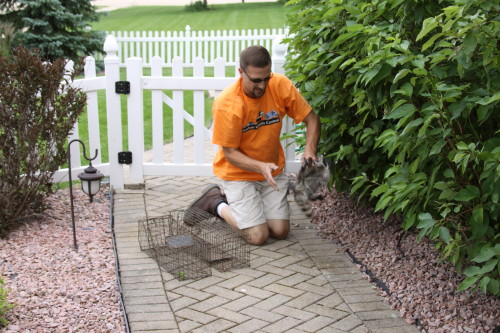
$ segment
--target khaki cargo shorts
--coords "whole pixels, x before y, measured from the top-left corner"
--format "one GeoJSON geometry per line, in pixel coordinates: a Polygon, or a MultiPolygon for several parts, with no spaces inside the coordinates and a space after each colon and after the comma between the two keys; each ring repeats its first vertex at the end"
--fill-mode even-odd
{"type": "Polygon", "coordinates": [[[244,229],[266,223],[267,219],[275,219],[290,220],[290,208],[287,199],[288,185],[289,181],[287,176],[283,173],[275,177],[275,179],[279,187],[279,191],[274,190],[265,180],[261,181],[222,181],[222,188],[225,195],[230,206],[232,214],[236,221],[239,229],[244,229]]]}

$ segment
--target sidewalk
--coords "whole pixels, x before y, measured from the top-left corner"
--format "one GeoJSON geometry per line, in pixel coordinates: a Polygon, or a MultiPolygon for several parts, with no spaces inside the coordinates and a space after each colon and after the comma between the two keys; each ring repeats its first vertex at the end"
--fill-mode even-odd
{"type": "Polygon", "coordinates": [[[161,271],[155,261],[140,250],[138,238],[138,221],[146,217],[159,216],[176,209],[184,209],[194,198],[198,197],[205,184],[218,181],[211,177],[173,177],[148,177],[145,181],[145,190],[118,190],[114,196],[114,214],[116,240],[125,307],[132,332],[233,332],[237,333],[250,332],[356,332],[393,333],[418,332],[416,327],[408,324],[377,295],[374,288],[363,276],[345,253],[341,252],[331,240],[322,239],[308,219],[302,213],[292,200],[292,227],[288,240],[272,240],[261,246],[251,246],[250,267],[222,273],[212,269],[212,276],[199,280],[178,281],[168,273],[161,271]]]}

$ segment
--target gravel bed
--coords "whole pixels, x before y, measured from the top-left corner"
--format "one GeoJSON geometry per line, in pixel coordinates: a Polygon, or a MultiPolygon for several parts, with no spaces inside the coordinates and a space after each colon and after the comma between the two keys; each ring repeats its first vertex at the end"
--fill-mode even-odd
{"type": "Polygon", "coordinates": [[[368,270],[388,288],[388,293],[381,288],[377,289],[408,323],[419,323],[421,331],[432,333],[437,332],[449,333],[460,332],[500,332],[500,300],[492,296],[486,296],[479,292],[468,291],[456,293],[455,290],[464,277],[458,274],[453,266],[448,262],[439,263],[439,253],[428,239],[416,242],[416,233],[412,232],[403,234],[400,221],[394,219],[384,222],[382,214],[373,214],[373,209],[359,205],[347,195],[324,190],[324,200],[312,203],[315,216],[311,222],[318,224],[318,229],[328,238],[332,239],[361,262],[358,266],[362,272],[368,270]]]}
{"type": "Polygon", "coordinates": [[[30,332],[126,332],[123,315],[121,311],[116,276],[109,212],[109,198],[104,189],[95,197],[93,203],[89,203],[88,197],[78,188],[74,188],[75,200],[75,215],[78,251],[74,251],[69,194],[69,190],[58,190],[48,198],[47,203],[51,206],[43,216],[37,216],[25,221],[21,227],[10,234],[8,239],[0,239],[0,274],[10,291],[8,300],[16,306],[8,317],[10,324],[1,333],[30,332]]]}
{"type": "MultiPolygon", "coordinates": [[[[27,332],[125,332],[123,316],[120,309],[109,217],[109,199],[104,190],[99,193],[92,204],[80,190],[75,191],[75,217],[77,226],[78,252],[74,251],[68,190],[58,190],[46,200],[51,207],[45,214],[25,222],[23,226],[11,233],[8,239],[0,239],[0,273],[10,291],[8,300],[17,305],[8,317],[10,324],[2,333],[27,332]]],[[[500,302],[498,298],[468,291],[456,294],[455,290],[463,277],[457,274],[453,266],[446,262],[439,263],[439,254],[428,239],[416,242],[416,233],[402,233],[400,222],[394,219],[384,222],[382,215],[373,213],[373,209],[359,205],[345,194],[340,194],[333,191],[324,191],[325,199],[311,204],[315,215],[312,220],[326,237],[332,239],[362,262],[358,266],[362,271],[367,269],[388,288],[389,293],[378,287],[379,293],[410,323],[418,323],[423,332],[493,332],[500,323],[500,302]]]]}

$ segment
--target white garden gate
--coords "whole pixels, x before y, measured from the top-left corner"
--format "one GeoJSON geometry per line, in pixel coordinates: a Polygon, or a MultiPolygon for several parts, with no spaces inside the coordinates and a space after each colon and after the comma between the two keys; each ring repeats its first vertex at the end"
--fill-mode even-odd
{"type": "MultiPolygon", "coordinates": [[[[120,60],[118,56],[118,44],[113,36],[109,35],[104,43],[105,59],[105,76],[96,77],[94,58],[86,58],[85,79],[74,80],[74,85],[87,93],[87,106],[89,139],[87,155],[93,155],[96,148],[100,152],[93,163],[105,176],[110,176],[110,182],[114,189],[123,189],[126,181],[142,182],[145,175],[177,175],[212,176],[212,158],[216,147],[211,144],[211,130],[205,126],[205,92],[209,91],[216,94],[235,81],[238,74],[236,66],[232,64],[234,76],[226,77],[227,64],[223,58],[217,58],[210,65],[214,70],[214,77],[205,77],[205,61],[201,58],[192,59],[193,77],[187,77],[183,75],[185,65],[180,57],[174,58],[172,62],[172,76],[163,76],[163,59],[157,55],[150,60],[151,75],[147,76],[142,73],[144,65],[140,57],[131,57],[126,60],[126,80],[129,84],[131,90],[126,94],[128,134],[128,150],[127,154],[131,153],[133,163],[125,164],[118,159],[119,153],[123,153],[122,110],[121,95],[116,91],[117,81],[119,86],[128,85],[120,80],[120,60]],[[152,134],[152,149],[146,153],[145,147],[143,91],[151,90],[152,134]],[[173,142],[165,149],[163,129],[164,119],[164,103],[172,113],[173,142]],[[106,112],[108,147],[101,147],[99,115],[102,112],[106,112]],[[184,110],[184,91],[193,91],[193,116],[184,110]],[[104,89],[106,97],[106,110],[99,110],[97,93],[104,89]],[[184,129],[186,122],[193,126],[194,136],[186,140],[184,136],[184,129]],[[106,148],[110,161],[102,161],[101,151],[106,148]],[[165,95],[164,90],[172,90],[172,96],[165,95]]],[[[300,166],[300,161],[296,159],[295,144],[289,138],[282,142],[285,148],[286,170],[295,172],[300,166]]],[[[283,67],[286,48],[278,39],[273,42],[273,72],[284,73],[283,67]]],[[[80,145],[73,145],[71,153],[74,177],[88,165],[87,161],[80,159],[80,145]]],[[[54,175],[54,182],[67,180],[68,170],[63,168],[54,175]]],[[[283,122],[283,132],[290,132],[295,128],[290,118],[283,122]]],[[[78,138],[78,123],[69,140],[78,138]]]]}

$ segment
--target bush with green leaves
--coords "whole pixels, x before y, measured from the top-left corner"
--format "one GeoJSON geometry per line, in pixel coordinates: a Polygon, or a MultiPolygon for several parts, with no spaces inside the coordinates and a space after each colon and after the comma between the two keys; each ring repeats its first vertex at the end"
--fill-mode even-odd
{"type": "Polygon", "coordinates": [[[204,11],[209,9],[207,4],[205,0],[204,2],[200,0],[193,2],[189,3],[191,4],[185,5],[185,10],[188,12],[193,12],[204,11]]]}
{"type": "Polygon", "coordinates": [[[0,328],[2,327],[6,327],[8,323],[7,316],[8,312],[13,308],[13,305],[9,302],[7,301],[8,291],[6,287],[4,282],[0,276],[0,328]]]}
{"type": "Polygon", "coordinates": [[[23,48],[16,48],[9,58],[0,56],[0,137],[0,207],[0,236],[6,235],[8,229],[16,225],[25,216],[43,211],[44,207],[43,202],[46,195],[50,190],[50,185],[53,174],[66,162],[66,145],[68,136],[86,104],[86,95],[79,89],[71,87],[70,83],[81,68],[81,62],[73,73],[67,73],[65,60],[60,59],[51,63],[42,61],[38,54],[23,48]]]}
{"type": "Polygon", "coordinates": [[[321,149],[332,160],[335,185],[339,191],[350,190],[356,197],[369,199],[386,218],[395,214],[402,216],[403,229],[418,228],[418,239],[427,236],[434,240],[443,257],[451,261],[466,277],[457,290],[464,290],[472,286],[495,295],[499,295],[500,253],[499,215],[500,175],[499,48],[500,16],[498,0],[379,0],[365,1],[343,0],[291,0],[292,14],[289,18],[292,36],[288,39],[289,47],[287,72],[323,120],[321,149]]]}

